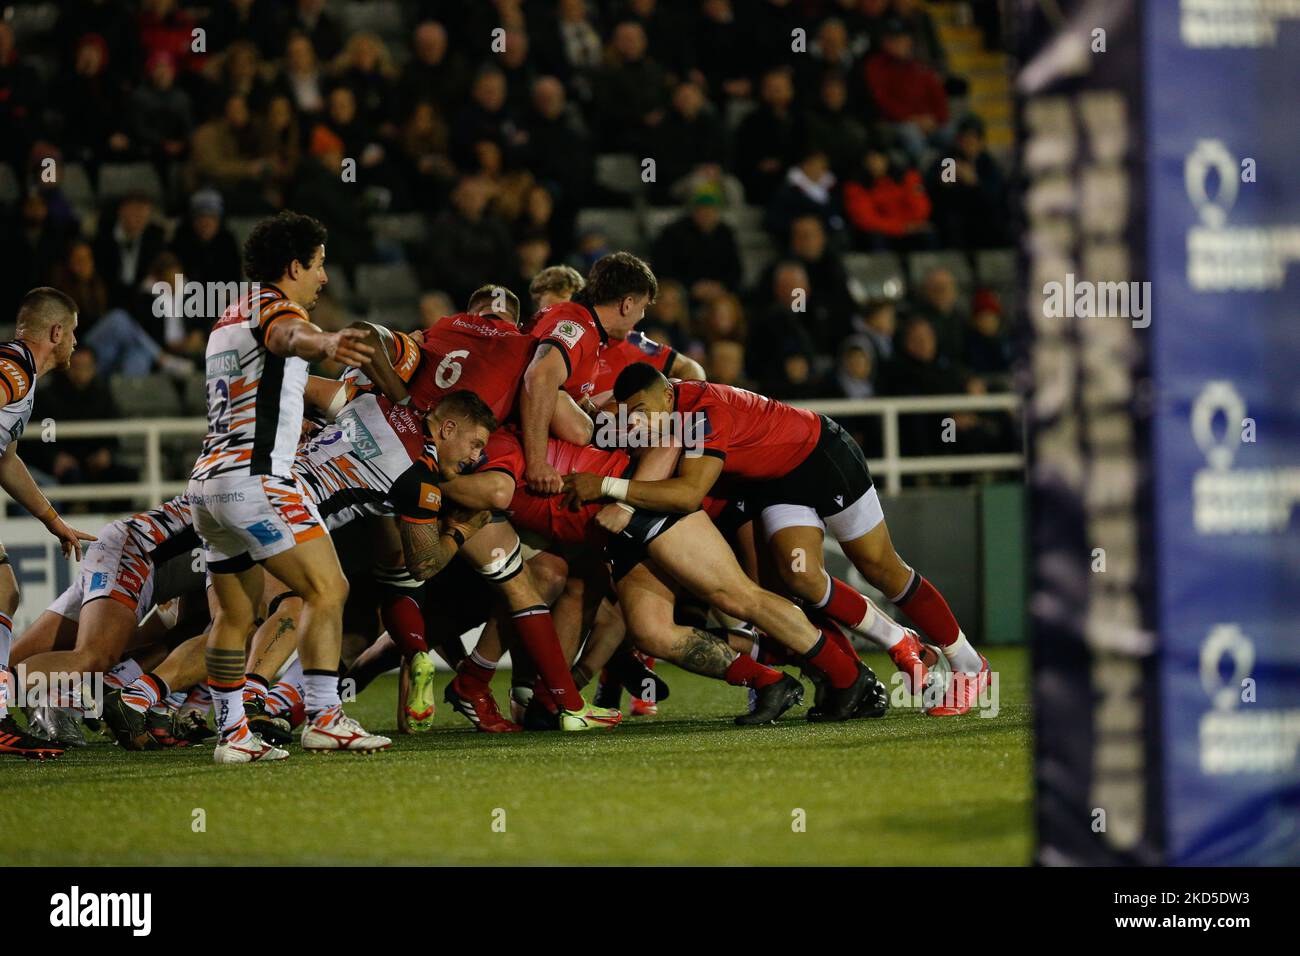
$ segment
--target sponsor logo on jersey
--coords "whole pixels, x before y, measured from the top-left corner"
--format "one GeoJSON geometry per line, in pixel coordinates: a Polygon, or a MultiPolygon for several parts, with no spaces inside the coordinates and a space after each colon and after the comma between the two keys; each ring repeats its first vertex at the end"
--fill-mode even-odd
{"type": "Polygon", "coordinates": [[[558,323],[549,333],[549,337],[555,338],[564,343],[570,348],[574,347],[586,331],[577,323],[569,320],[565,320],[558,323]]]}
{"type": "Polygon", "coordinates": [[[108,575],[104,572],[94,572],[91,577],[90,590],[91,592],[102,590],[106,588],[108,583],[108,575]]]}
{"type": "Polygon", "coordinates": [[[382,450],[370,431],[366,427],[355,410],[349,410],[339,416],[338,422],[342,429],[342,433],[352,444],[352,453],[359,461],[366,461],[377,457],[381,454],[382,450]]]}
{"type": "Polygon", "coordinates": [[[246,527],[245,530],[254,536],[260,544],[266,545],[280,540],[284,535],[268,518],[246,527]]]}
{"type": "Polygon", "coordinates": [[[27,376],[21,367],[16,363],[8,359],[0,359],[0,371],[12,379],[15,391],[15,394],[25,391],[28,386],[27,376]]]}
{"type": "Polygon", "coordinates": [[[422,482],[420,486],[418,506],[425,509],[436,511],[440,509],[441,499],[441,493],[437,486],[428,483],[422,482]]]}
{"type": "Polygon", "coordinates": [[[218,378],[226,375],[238,373],[240,369],[237,350],[230,350],[208,357],[206,361],[206,378],[218,378]]]}

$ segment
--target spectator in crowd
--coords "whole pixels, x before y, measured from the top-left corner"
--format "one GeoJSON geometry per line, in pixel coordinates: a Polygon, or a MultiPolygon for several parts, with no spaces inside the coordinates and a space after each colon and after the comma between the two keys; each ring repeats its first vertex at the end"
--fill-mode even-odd
{"type": "Polygon", "coordinates": [[[456,169],[449,156],[449,130],[434,101],[417,101],[401,131],[399,159],[405,162],[412,185],[414,204],[422,210],[441,206],[456,176],[456,169]]]}
{"type": "Polygon", "coordinates": [[[109,306],[126,305],[153,258],[166,244],[165,233],[161,225],[153,221],[154,206],[150,197],[140,193],[132,193],[122,198],[114,215],[102,217],[94,246],[94,260],[107,285],[109,306]]]}
{"type": "Polygon", "coordinates": [[[392,125],[394,93],[398,79],[398,72],[385,45],[376,35],[365,31],[350,35],[342,52],[333,66],[338,84],[352,92],[355,103],[355,113],[368,129],[378,133],[395,129],[392,125]]]}
{"type": "Polygon", "coordinates": [[[518,237],[533,236],[544,236],[552,247],[568,246],[568,242],[564,238],[566,234],[556,220],[554,202],[549,188],[539,184],[533,184],[528,190],[518,216],[513,223],[514,232],[518,237]]]}
{"type": "Polygon", "coordinates": [[[870,251],[889,249],[904,252],[933,246],[933,231],[929,221],[931,206],[919,173],[912,167],[891,167],[889,158],[883,148],[874,144],[865,151],[856,176],[844,186],[843,199],[846,217],[855,229],[855,246],[870,251]]]}
{"type": "Polygon", "coordinates": [[[412,34],[412,57],[403,68],[399,84],[399,99],[402,111],[408,115],[418,101],[430,100],[437,105],[440,115],[451,116],[461,107],[471,81],[469,68],[459,53],[449,49],[447,31],[443,24],[435,20],[427,20],[418,24],[412,34]]]}
{"type": "Polygon", "coordinates": [[[1002,308],[998,295],[990,289],[981,289],[973,296],[970,321],[966,330],[964,354],[964,365],[969,371],[983,379],[986,387],[996,391],[1006,387],[1011,364],[1010,347],[1002,327],[1002,308]]]}
{"type": "MultiPolygon", "coordinates": [[[[108,46],[103,36],[87,32],[77,41],[71,70],[62,72],[54,78],[53,97],[62,121],[56,129],[61,142],[70,159],[93,167],[104,161],[124,161],[133,157],[133,142],[126,125],[130,118],[125,108],[121,81],[108,71],[108,46]]],[[[0,128],[16,131],[12,119],[6,124],[4,111],[16,109],[26,95],[22,90],[12,88],[16,82],[21,88],[23,74],[3,65],[3,46],[8,24],[0,24],[0,78],[10,72],[10,80],[0,79],[0,128]]],[[[18,146],[16,140],[0,148],[7,149],[18,146]]]]}
{"type": "Polygon", "coordinates": [[[765,214],[765,226],[773,237],[785,237],[794,220],[809,215],[816,216],[828,233],[838,239],[845,233],[846,226],[836,185],[837,179],[831,170],[828,155],[819,145],[813,144],[807,148],[799,163],[788,171],[785,181],[775,194],[765,214]]]}
{"type": "Polygon", "coordinates": [[[281,83],[283,89],[290,97],[298,114],[308,116],[317,116],[325,109],[325,79],[311,40],[301,33],[290,35],[285,46],[281,83]]]}
{"type": "Polygon", "coordinates": [[[791,350],[810,355],[817,353],[816,340],[821,329],[810,329],[807,301],[813,290],[806,269],[798,260],[782,260],[771,269],[766,286],[771,297],[760,303],[755,312],[756,318],[747,340],[747,365],[751,374],[760,381],[771,381],[779,377],[782,356],[791,350]]]}
{"type": "MultiPolygon", "coordinates": [[[[308,38],[321,57],[330,60],[337,56],[343,47],[343,36],[337,20],[325,9],[325,0],[294,0],[286,29],[300,33],[308,38]]],[[[282,51],[275,49],[268,55],[277,55],[282,51]]]]}
{"type": "Polygon", "coordinates": [[[648,56],[646,35],[640,24],[633,20],[624,20],[614,27],[607,52],[607,66],[599,75],[595,88],[595,108],[598,119],[598,128],[607,133],[608,139],[600,145],[603,150],[632,152],[640,156],[652,156],[656,142],[655,131],[663,119],[667,102],[665,72],[648,56]]]}
{"type": "MultiPolygon", "coordinates": [[[[136,303],[131,312],[150,336],[167,351],[156,359],[160,366],[176,374],[192,373],[204,357],[207,334],[214,317],[206,314],[186,314],[185,285],[192,277],[185,274],[181,259],[173,252],[167,249],[155,258],[137,291],[136,303]],[[170,290],[180,290],[179,298],[163,288],[170,290]]],[[[238,286],[232,278],[224,301],[230,305],[239,298],[238,286]]]]}
{"type": "Polygon", "coordinates": [[[783,401],[810,400],[827,397],[826,385],[814,375],[813,366],[808,354],[793,347],[786,351],[782,358],[780,373],[777,378],[764,383],[764,393],[783,401]]]}
{"type": "Polygon", "coordinates": [[[657,0],[627,0],[621,17],[637,22],[642,28],[657,62],[672,75],[680,79],[692,73],[697,81],[708,82],[703,73],[697,67],[695,32],[696,12],[682,5],[657,0]]]}
{"type": "MultiPolygon", "coordinates": [[[[875,396],[876,357],[871,340],[864,335],[850,335],[840,344],[835,372],[831,382],[831,392],[834,397],[849,399],[867,399],[875,396]]],[[[882,432],[880,419],[875,415],[837,416],[837,421],[852,434],[869,457],[876,457],[882,453],[882,432]]]]}
{"type": "Polygon", "coordinates": [[[673,93],[671,108],[660,126],[655,145],[656,176],[650,187],[651,198],[657,203],[670,203],[680,182],[700,166],[721,167],[726,158],[726,147],[723,124],[706,99],[704,91],[699,84],[688,80],[678,84],[673,93]]]}
{"type": "MultiPolygon", "coordinates": [[[[751,91],[750,74],[755,55],[758,51],[756,41],[762,38],[762,31],[746,29],[742,19],[738,17],[732,0],[703,0],[693,31],[697,54],[705,54],[698,59],[697,71],[702,73],[710,91],[720,97],[748,97],[751,91]]],[[[746,6],[754,6],[753,2],[747,2],[746,6]]],[[[788,29],[783,36],[790,36],[788,29]]]]}
{"type": "Polygon", "coordinates": [[[215,109],[219,110],[229,97],[236,95],[243,96],[248,103],[260,109],[271,95],[271,87],[262,74],[262,65],[257,46],[250,40],[238,40],[231,44],[214,63],[217,70],[216,79],[211,88],[215,109]]]}
{"type": "MultiPolygon", "coordinates": [[[[94,348],[81,342],[72,355],[67,369],[54,371],[38,391],[32,417],[34,421],[54,420],[56,430],[61,422],[120,420],[121,414],[106,380],[100,375],[94,348]]],[[[137,471],[120,464],[116,459],[118,440],[110,435],[90,438],[61,438],[57,441],[33,442],[24,452],[34,466],[61,484],[130,483],[137,479],[137,471]]],[[[113,510],[122,510],[123,506],[117,502],[98,505],[113,510]]]]}
{"type": "Polygon", "coordinates": [[[0,314],[11,316],[16,314],[21,299],[32,286],[44,281],[63,257],[65,247],[74,231],[65,224],[52,220],[44,194],[35,188],[25,192],[12,217],[7,217],[0,235],[0,260],[5,266],[0,272],[0,314]]]}
{"type": "Polygon", "coordinates": [[[193,187],[211,186],[232,199],[232,207],[243,213],[252,213],[265,209],[262,187],[264,181],[273,171],[273,163],[259,154],[258,129],[253,123],[247,102],[242,96],[231,96],[224,105],[222,114],[201,125],[195,132],[192,140],[190,177],[193,187]]]}
{"type": "Polygon", "coordinates": [[[109,309],[109,285],[97,270],[95,253],[90,242],[77,237],[68,244],[63,260],[52,268],[49,277],[49,284],[71,296],[78,305],[78,333],[83,338],[109,309]]]}
{"type": "Polygon", "coordinates": [[[730,341],[744,344],[747,340],[747,322],[741,302],[735,295],[728,293],[718,297],[707,304],[700,311],[699,333],[698,337],[704,344],[706,348],[719,341],[730,341]]]}
{"type": "Polygon", "coordinates": [[[707,359],[705,366],[708,380],[713,383],[743,388],[748,387],[752,384],[746,375],[744,364],[745,354],[745,347],[739,342],[724,339],[715,341],[709,345],[707,359]]]}
{"type": "Polygon", "coordinates": [[[56,36],[66,39],[66,46],[62,51],[64,64],[70,68],[85,37],[92,34],[103,43],[104,63],[114,82],[121,83],[137,71],[140,63],[138,23],[127,8],[126,0],[65,0],[58,4],[59,17],[55,27],[56,36]]]}
{"type": "Polygon", "coordinates": [[[460,112],[452,129],[453,158],[459,166],[470,167],[474,164],[474,144],[484,140],[496,141],[504,150],[523,146],[524,133],[507,105],[507,85],[504,73],[493,63],[480,69],[474,78],[470,103],[460,112]]]}
{"type": "Polygon", "coordinates": [[[172,56],[179,69],[187,72],[197,69],[201,64],[203,55],[193,48],[194,30],[196,23],[194,16],[186,10],[179,9],[178,0],[142,0],[140,14],[138,20],[140,53],[146,63],[156,53],[165,53],[172,56]]]}
{"type": "Polygon", "coordinates": [[[522,162],[550,192],[557,207],[559,237],[567,247],[580,199],[587,194],[594,177],[594,156],[588,131],[577,112],[568,102],[563,84],[555,76],[541,76],[533,83],[531,108],[523,122],[527,139],[521,154],[522,162]]]}
{"type": "Polygon", "coordinates": [[[878,52],[882,45],[885,25],[893,18],[892,0],[850,0],[850,8],[842,13],[851,36],[855,38],[860,47],[854,50],[857,54],[878,52]]]}
{"type": "Polygon", "coordinates": [[[892,0],[894,16],[900,22],[911,38],[916,59],[940,75],[946,75],[948,71],[947,58],[931,15],[919,0],[892,0]]]}
{"type": "Polygon", "coordinates": [[[268,193],[278,200],[275,204],[279,206],[283,205],[283,198],[291,188],[296,178],[302,152],[300,128],[289,97],[281,93],[272,95],[267,104],[265,115],[258,127],[259,138],[254,152],[270,165],[268,193]]]}
{"type": "Polygon", "coordinates": [[[590,228],[582,231],[577,238],[575,251],[567,262],[584,275],[589,272],[592,265],[600,258],[614,251],[605,232],[598,228],[590,228]]]}
{"type": "Polygon", "coordinates": [[[1006,193],[1004,177],[997,163],[986,149],[984,124],[978,117],[968,116],[958,124],[955,144],[956,148],[951,167],[943,156],[932,165],[928,178],[928,186],[934,201],[934,222],[943,245],[967,249],[996,247],[1006,244],[1008,238],[1005,225],[1006,193]]]}
{"type": "Polygon", "coordinates": [[[881,299],[867,304],[860,322],[854,322],[855,329],[866,336],[872,347],[874,357],[878,364],[884,364],[893,358],[895,337],[897,330],[897,311],[894,303],[887,299],[881,299]]]}
{"type": "Polygon", "coordinates": [[[262,56],[273,57],[281,53],[285,32],[291,22],[281,4],[268,3],[263,0],[227,0],[227,2],[213,5],[204,23],[211,50],[224,50],[234,43],[243,42],[253,44],[262,56]]]}
{"type": "Polygon", "coordinates": [[[936,71],[915,59],[913,38],[901,21],[893,20],[885,25],[881,51],[868,59],[865,71],[867,86],[881,118],[893,124],[900,141],[915,161],[920,161],[931,147],[941,145],[945,140],[945,129],[949,121],[949,106],[942,79],[936,71]]]}
{"type": "Polygon", "coordinates": [[[518,265],[516,272],[507,284],[510,289],[527,289],[533,277],[548,265],[551,255],[551,246],[545,235],[536,233],[523,236],[515,242],[515,258],[518,265]]]}
{"type": "Polygon", "coordinates": [[[917,304],[917,313],[929,320],[937,340],[938,351],[948,360],[955,361],[964,353],[963,338],[967,322],[966,312],[960,303],[959,290],[956,279],[950,271],[940,267],[932,270],[923,277],[920,300],[917,304]]]}
{"type": "Polygon", "coordinates": [[[592,21],[589,5],[585,0],[558,0],[555,19],[548,22],[547,32],[539,36],[535,47],[540,67],[570,84],[578,83],[589,88],[591,75],[601,67],[604,51],[600,33],[592,21]]]}
{"type": "Polygon", "coordinates": [[[804,59],[801,74],[801,89],[805,100],[812,101],[818,97],[821,80],[827,76],[847,76],[854,70],[857,58],[852,49],[850,36],[844,20],[835,17],[829,17],[821,22],[808,49],[808,56],[804,59]]]}
{"type": "Polygon", "coordinates": [[[860,111],[850,103],[848,83],[844,75],[832,71],[823,77],[817,90],[816,101],[806,114],[808,140],[823,146],[829,159],[832,172],[840,179],[851,177],[856,171],[868,143],[868,133],[859,118],[860,111]]]}
{"type": "Polygon", "coordinates": [[[205,189],[195,192],[190,198],[188,215],[178,227],[170,246],[190,281],[205,283],[238,282],[242,274],[240,250],[233,234],[223,225],[224,203],[220,193],[212,189],[205,189]]]}
{"type": "Polygon", "coordinates": [[[759,105],[742,120],[736,132],[735,155],[736,172],[744,186],[747,202],[756,205],[767,205],[782,183],[787,168],[796,158],[801,145],[803,129],[794,108],[795,89],[791,70],[787,67],[777,67],[763,74],[759,105]]]}
{"type": "Polygon", "coordinates": [[[739,285],[742,269],[738,246],[733,229],[721,219],[721,190],[705,187],[692,198],[688,212],[664,228],[655,242],[652,259],[657,273],[680,281],[690,292],[692,299],[698,302],[710,301],[739,285]]]}
{"type": "Polygon", "coordinates": [[[175,86],[176,73],[173,58],[167,53],[155,53],[146,66],[147,83],[138,86],[130,99],[131,118],[133,125],[133,136],[137,149],[148,158],[165,161],[180,157],[186,150],[192,127],[192,112],[189,95],[175,86]]]}
{"type": "Polygon", "coordinates": [[[803,215],[793,221],[790,227],[788,251],[790,259],[803,267],[811,286],[806,295],[805,326],[818,351],[824,354],[832,354],[837,341],[849,332],[856,308],[849,286],[847,273],[841,258],[831,247],[821,221],[816,215],[803,215]]]}
{"type": "Polygon", "coordinates": [[[692,334],[688,295],[682,284],[674,279],[664,276],[659,281],[658,294],[654,302],[647,308],[646,317],[639,327],[655,341],[671,346],[679,352],[700,354],[701,350],[692,334]]]}
{"type": "Polygon", "coordinates": [[[461,311],[445,292],[435,290],[422,293],[418,303],[419,321],[419,327],[423,329],[430,327],[443,317],[455,314],[461,311]]]}
{"type": "MultiPolygon", "coordinates": [[[[915,314],[904,323],[899,336],[899,347],[892,362],[885,368],[881,383],[881,392],[891,395],[951,395],[965,392],[965,378],[947,358],[940,353],[934,327],[927,317],[915,314]]],[[[951,450],[951,444],[944,441],[943,413],[902,415],[899,422],[900,444],[904,455],[941,455],[951,450]]]]}
{"type": "Polygon", "coordinates": [[[448,292],[455,303],[464,304],[473,290],[485,282],[499,281],[516,273],[513,244],[506,226],[499,221],[486,215],[490,197],[488,184],[478,176],[466,176],[461,179],[452,194],[452,206],[434,221],[428,269],[433,285],[448,292]]]}
{"type": "Polygon", "coordinates": [[[520,118],[529,108],[533,85],[538,75],[537,71],[529,55],[531,50],[529,34],[521,28],[507,29],[503,39],[504,47],[498,59],[506,83],[507,93],[507,105],[512,115],[520,118]]]}
{"type": "Polygon", "coordinates": [[[371,236],[366,226],[363,195],[354,183],[344,182],[340,174],[345,149],[343,141],[326,126],[318,125],[313,132],[309,148],[309,157],[302,163],[289,200],[295,208],[309,209],[328,229],[328,266],[342,271],[350,277],[355,271],[356,266],[367,259],[372,251],[371,236]]]}

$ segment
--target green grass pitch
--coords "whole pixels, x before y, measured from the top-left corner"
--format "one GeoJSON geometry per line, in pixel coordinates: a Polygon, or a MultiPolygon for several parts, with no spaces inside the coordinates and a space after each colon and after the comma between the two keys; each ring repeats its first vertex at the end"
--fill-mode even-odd
{"type": "MultiPolygon", "coordinates": [[[[673,693],[654,718],[627,719],[613,732],[481,735],[440,702],[437,727],[429,734],[396,738],[393,750],[373,756],[306,756],[295,743],[284,763],[235,767],[213,765],[210,748],[127,754],[97,737],[91,746],[44,765],[0,757],[0,865],[641,864],[887,865],[1024,865],[1031,853],[1031,725],[1026,652],[1018,648],[994,648],[988,655],[999,676],[999,716],[939,719],[893,709],[884,719],[815,726],[802,719],[803,707],[789,712],[776,727],[739,728],[729,719],[743,710],[746,692],[660,665],[673,693]]],[[[348,709],[370,729],[392,734],[395,721],[395,676],[378,680],[348,709]]],[[[883,654],[868,661],[882,677],[894,672],[883,654]]]]}

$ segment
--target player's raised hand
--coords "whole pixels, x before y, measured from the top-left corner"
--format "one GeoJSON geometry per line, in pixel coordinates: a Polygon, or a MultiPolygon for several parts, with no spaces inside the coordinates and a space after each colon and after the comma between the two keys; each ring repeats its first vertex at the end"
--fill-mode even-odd
{"type": "Polygon", "coordinates": [[[365,330],[348,328],[332,334],[326,349],[327,357],[350,366],[361,366],[374,355],[373,347],[362,342],[370,334],[365,330]]]}
{"type": "Polygon", "coordinates": [[[525,477],[530,490],[542,494],[557,494],[564,490],[564,480],[560,473],[551,465],[547,462],[542,462],[530,465],[526,468],[525,477]]]}

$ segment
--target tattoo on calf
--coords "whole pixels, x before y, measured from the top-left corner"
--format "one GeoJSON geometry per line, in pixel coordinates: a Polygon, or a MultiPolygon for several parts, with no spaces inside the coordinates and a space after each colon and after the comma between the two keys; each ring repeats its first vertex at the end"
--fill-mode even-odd
{"type": "Polygon", "coordinates": [[[730,665],[738,655],[728,644],[702,628],[693,628],[678,639],[674,647],[675,656],[674,662],[688,671],[716,678],[722,678],[730,665]]]}

